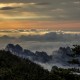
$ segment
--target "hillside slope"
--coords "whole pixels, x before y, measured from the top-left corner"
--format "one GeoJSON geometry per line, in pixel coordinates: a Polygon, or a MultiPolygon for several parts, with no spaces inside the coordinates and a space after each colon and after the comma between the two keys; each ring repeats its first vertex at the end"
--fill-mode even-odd
{"type": "Polygon", "coordinates": [[[43,68],[36,64],[27,59],[26,60],[18,57],[14,55],[13,55],[9,52],[4,51],[0,51],[0,80],[46,80],[47,76],[48,74],[49,76],[49,72],[48,71],[43,69],[43,68]]]}
{"type": "Polygon", "coordinates": [[[30,60],[21,58],[15,55],[14,55],[8,51],[4,51],[0,50],[0,80],[80,80],[80,75],[77,75],[75,72],[77,72],[79,74],[80,72],[80,70],[78,69],[66,69],[55,67],[57,66],[52,67],[52,69],[49,73],[49,71],[44,69],[40,66],[39,65],[32,62],[30,60]],[[74,75],[73,73],[74,72],[74,75]]]}

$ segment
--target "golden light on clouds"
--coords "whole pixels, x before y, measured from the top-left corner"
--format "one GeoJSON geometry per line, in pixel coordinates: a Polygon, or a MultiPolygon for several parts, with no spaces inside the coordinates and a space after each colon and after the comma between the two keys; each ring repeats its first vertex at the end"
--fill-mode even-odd
{"type": "Polygon", "coordinates": [[[22,1],[17,1],[13,2],[12,0],[8,1],[7,0],[7,4],[4,0],[3,2],[5,3],[0,3],[0,29],[47,29],[62,30],[80,30],[80,5],[79,7],[80,2],[78,1],[69,1],[63,2],[63,0],[59,2],[60,1],[49,0],[46,2],[42,0],[41,1],[37,0],[36,2],[36,0],[22,1]],[[56,6],[55,4],[56,2],[56,6]],[[70,3],[72,4],[69,4],[70,3]]]}
{"type": "Polygon", "coordinates": [[[0,3],[0,8],[8,6],[6,7],[20,7],[26,5],[23,3],[0,3]]]}

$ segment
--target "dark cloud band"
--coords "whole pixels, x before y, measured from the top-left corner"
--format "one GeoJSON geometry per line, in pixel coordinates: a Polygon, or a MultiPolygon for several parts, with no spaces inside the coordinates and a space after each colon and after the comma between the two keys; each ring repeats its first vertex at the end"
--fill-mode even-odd
{"type": "Polygon", "coordinates": [[[3,7],[1,8],[0,9],[1,10],[10,10],[15,9],[20,7],[3,7]]]}

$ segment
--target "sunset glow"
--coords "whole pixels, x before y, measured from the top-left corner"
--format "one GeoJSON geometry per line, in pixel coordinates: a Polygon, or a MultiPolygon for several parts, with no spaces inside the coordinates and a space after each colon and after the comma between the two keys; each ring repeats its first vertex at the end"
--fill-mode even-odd
{"type": "Polygon", "coordinates": [[[17,0],[13,1],[13,0],[8,1],[10,0],[4,1],[0,0],[0,29],[46,29],[61,30],[80,30],[80,8],[79,4],[80,6],[80,1],[70,0],[72,1],[56,0],[57,1],[51,0],[46,1],[44,0],[33,0],[35,1],[30,0],[28,1],[24,0],[20,1],[22,0],[15,1],[17,0]]]}
{"type": "Polygon", "coordinates": [[[70,21],[71,22],[67,21],[62,21],[58,22],[52,21],[0,21],[0,29],[47,29],[60,30],[79,30],[80,28],[80,22],[70,21]]]}

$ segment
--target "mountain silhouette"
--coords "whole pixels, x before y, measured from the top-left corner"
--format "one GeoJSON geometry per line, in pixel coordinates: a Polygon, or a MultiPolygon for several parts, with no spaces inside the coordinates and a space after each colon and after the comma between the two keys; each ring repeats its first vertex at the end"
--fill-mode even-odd
{"type": "Polygon", "coordinates": [[[73,50],[69,47],[60,47],[57,51],[56,50],[54,55],[54,53],[51,55],[46,54],[48,53],[41,51],[43,52],[37,51],[35,53],[29,50],[25,49],[23,49],[19,44],[13,45],[15,44],[8,44],[5,49],[7,51],[9,51],[13,54],[23,58],[28,59],[34,62],[46,63],[51,64],[59,64],[63,66],[75,67],[79,67],[80,65],[80,55],[78,55],[74,56],[74,51],[71,51],[73,50]]]}

